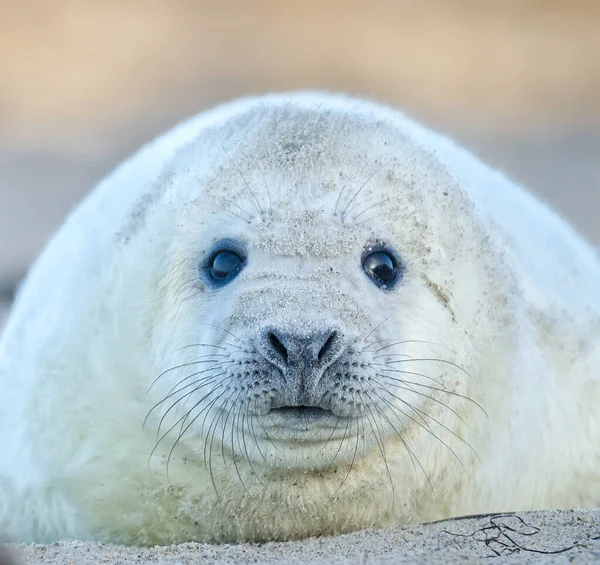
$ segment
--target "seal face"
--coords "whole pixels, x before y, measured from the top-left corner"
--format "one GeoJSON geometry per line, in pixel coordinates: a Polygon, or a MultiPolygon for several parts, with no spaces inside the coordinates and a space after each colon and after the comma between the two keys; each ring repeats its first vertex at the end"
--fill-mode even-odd
{"type": "Polygon", "coordinates": [[[198,116],[144,148],[101,183],[66,222],[35,265],[20,293],[0,346],[0,529],[21,541],[48,541],[65,537],[140,544],[287,539],[466,514],[551,507],[590,506],[600,503],[599,371],[600,365],[600,266],[597,256],[565,223],[514,184],[441,137],[387,108],[339,96],[298,94],[269,96],[237,102],[198,116]]]}

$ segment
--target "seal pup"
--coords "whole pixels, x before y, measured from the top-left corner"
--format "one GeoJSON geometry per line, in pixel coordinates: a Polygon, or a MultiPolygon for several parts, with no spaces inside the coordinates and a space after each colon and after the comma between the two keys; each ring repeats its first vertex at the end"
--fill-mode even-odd
{"type": "Polygon", "coordinates": [[[0,346],[0,530],[19,541],[49,542],[63,537],[135,544],[290,539],[474,513],[598,505],[600,501],[600,264],[596,254],[567,224],[529,194],[451,142],[392,110],[372,103],[326,94],[289,94],[243,100],[204,113],[155,140],[110,174],[68,218],[32,269],[19,293],[0,346]]]}

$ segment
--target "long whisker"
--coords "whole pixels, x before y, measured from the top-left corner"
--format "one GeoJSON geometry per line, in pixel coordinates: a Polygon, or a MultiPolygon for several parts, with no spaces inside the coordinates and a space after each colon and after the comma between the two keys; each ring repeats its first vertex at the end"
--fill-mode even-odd
{"type": "Polygon", "coordinates": [[[369,222],[371,222],[376,219],[384,217],[394,213],[394,211],[389,211],[373,216],[369,217],[360,221],[355,223],[356,226],[359,226],[369,222]]]}
{"type": "MultiPolygon", "coordinates": [[[[412,340],[407,340],[395,341],[376,350],[372,353],[377,353],[388,348],[400,345],[411,343],[419,343],[435,345],[442,345],[442,344],[426,340],[410,339],[412,340]]],[[[368,347],[377,342],[372,342],[367,345],[363,351],[366,351],[368,347]]],[[[379,340],[380,342],[385,340],[379,340]]]]}
{"type": "Polygon", "coordinates": [[[222,204],[233,205],[237,208],[243,212],[241,213],[247,214],[252,217],[250,213],[234,202],[226,200],[218,203],[222,205],[219,208],[220,209],[240,219],[246,223],[251,225],[251,219],[246,218],[230,209],[224,206],[222,204]]]}
{"type": "MultiPolygon", "coordinates": [[[[160,431],[164,422],[168,415],[175,407],[178,403],[185,399],[189,399],[191,395],[205,386],[212,384],[220,376],[224,374],[224,372],[199,379],[198,381],[188,385],[178,392],[182,392],[186,388],[194,386],[193,390],[189,391],[172,403],[162,416],[157,427],[157,438],[160,434],[160,431]]],[[[172,394],[178,393],[176,392],[172,394]]],[[[184,404],[185,407],[186,402],[184,404]]]]}
{"type": "Polygon", "coordinates": [[[396,388],[402,389],[422,397],[442,406],[451,412],[464,424],[470,429],[472,428],[469,425],[459,413],[450,406],[435,397],[414,389],[407,381],[379,373],[376,373],[389,382],[396,388]]]}
{"type": "Polygon", "coordinates": [[[343,444],[344,443],[347,436],[348,429],[350,418],[346,418],[346,426],[343,437],[342,438],[339,443],[338,448],[333,458],[330,463],[329,467],[327,468],[327,472],[329,472],[333,466],[333,465],[335,461],[339,455],[343,444]]]}
{"type": "MultiPolygon", "coordinates": [[[[241,351],[242,347],[234,343],[227,342],[223,342],[223,346],[217,346],[213,344],[198,344],[194,343],[183,346],[178,348],[174,350],[169,353],[170,355],[189,348],[205,346],[206,347],[216,347],[220,348],[225,349],[229,347],[235,347],[241,351]]],[[[223,331],[227,331],[217,326],[213,326],[223,331]]],[[[233,334],[231,334],[234,338],[233,334]]]]}
{"type": "MultiPolygon", "coordinates": [[[[259,445],[255,427],[255,419],[258,419],[260,425],[265,437],[277,451],[279,451],[275,445],[273,441],[260,418],[252,418],[250,413],[248,419],[250,424],[250,428],[251,434],[254,444],[262,459],[266,465],[271,466],[273,462],[269,462],[259,445]]],[[[259,399],[255,398],[255,409],[258,400],[259,399]]]]}
{"type": "Polygon", "coordinates": [[[193,373],[177,382],[167,393],[169,394],[179,387],[184,383],[190,379],[203,374],[209,371],[214,369],[226,371],[232,366],[236,364],[236,361],[220,361],[209,367],[200,371],[193,373]]]}
{"type": "Polygon", "coordinates": [[[215,375],[209,375],[193,382],[177,390],[173,390],[178,387],[191,378],[212,370],[216,368],[218,370],[222,368],[222,363],[218,363],[202,371],[194,373],[191,375],[181,380],[169,390],[167,395],[161,400],[153,405],[147,414],[143,422],[142,428],[143,430],[151,413],[167,400],[173,396],[189,387],[199,383],[206,379],[213,379],[215,375]]]}
{"type": "MultiPolygon", "coordinates": [[[[224,413],[225,413],[224,408],[229,402],[236,391],[234,388],[231,393],[220,404],[207,429],[203,452],[203,458],[205,466],[209,471],[212,485],[218,500],[220,500],[220,496],[217,488],[212,464],[213,444],[217,426],[224,413]],[[207,454],[207,448],[208,450],[208,457],[207,454]]],[[[206,413],[202,425],[202,429],[205,429],[206,420],[210,412],[210,408],[206,413]]],[[[231,409],[227,411],[227,418],[228,416],[231,409]]],[[[226,390],[222,393],[225,394],[226,390]]],[[[226,424],[223,427],[224,430],[226,424]]]]}
{"type": "Polygon", "coordinates": [[[356,175],[349,175],[346,181],[339,192],[337,197],[333,215],[337,217],[337,211],[340,200],[350,182],[351,182],[358,177],[361,176],[363,172],[367,169],[369,165],[367,163],[356,175]]]}
{"type": "Polygon", "coordinates": [[[244,433],[246,417],[249,415],[247,405],[245,410],[241,411],[241,425],[237,427],[238,445],[240,445],[240,435],[242,440],[243,445],[243,449],[251,472],[255,479],[265,488],[267,488],[261,480],[252,463],[252,459],[249,454],[246,439],[246,434],[244,433]]]}
{"type": "MultiPolygon", "coordinates": [[[[465,369],[459,365],[451,361],[445,359],[437,358],[412,358],[408,359],[404,359],[392,361],[389,361],[388,364],[392,364],[414,362],[438,362],[450,365],[458,369],[468,376],[472,378],[472,375],[465,369]]],[[[374,357],[374,359],[396,355],[392,353],[374,357]]]]}
{"type": "MultiPolygon", "coordinates": [[[[178,425],[188,417],[190,412],[189,412],[179,418],[159,439],[156,443],[150,454],[148,459],[149,461],[156,450],[160,444],[167,436],[178,425]]],[[[191,412],[202,403],[206,399],[215,392],[215,391],[223,386],[223,383],[220,383],[219,385],[210,391],[204,396],[192,407],[191,412]]],[[[187,396],[191,395],[195,391],[191,391],[187,396]]]]}
{"type": "Polygon", "coordinates": [[[423,373],[416,372],[399,369],[392,367],[388,367],[388,365],[384,363],[377,363],[371,362],[368,366],[372,368],[375,367],[384,367],[378,370],[389,372],[412,375],[420,376],[429,380],[437,384],[445,390],[443,382],[430,376],[423,373]]]}
{"type": "MultiPolygon", "coordinates": [[[[464,469],[464,464],[460,458],[451,447],[436,434],[433,431],[430,426],[425,426],[401,409],[398,406],[376,393],[380,398],[384,402],[392,409],[399,412],[414,423],[421,427],[450,451],[456,458],[464,469]]],[[[474,453],[475,451],[471,445],[453,431],[427,413],[422,412],[445,429],[470,448],[474,453]]],[[[381,390],[385,391],[386,393],[395,398],[407,406],[411,406],[411,405],[398,396],[390,392],[386,387],[382,386],[379,382],[375,381],[381,390]]]]}
{"type": "MultiPolygon", "coordinates": [[[[196,322],[200,325],[214,328],[224,332],[232,337],[237,341],[241,341],[240,338],[227,329],[215,324],[202,322],[196,322]]],[[[190,344],[181,347],[170,353],[174,353],[183,349],[196,346],[196,344],[190,344]]],[[[230,345],[235,346],[235,344],[227,344],[230,345]]],[[[207,345],[210,346],[210,344],[207,345]]]]}
{"type": "MultiPolygon", "coordinates": [[[[271,444],[276,451],[281,453],[280,449],[276,445],[270,435],[263,422],[261,417],[256,418],[265,436],[271,444]]],[[[260,449],[256,435],[254,427],[254,420],[251,419],[253,437],[256,446],[262,456],[262,452],[260,449]]],[[[269,411],[269,416],[272,423],[279,429],[281,428],[274,422],[272,414],[269,411]]],[[[263,454],[263,459],[270,465],[267,460],[263,454]]],[[[255,400],[255,408],[258,401],[258,397],[255,400]]]]}
{"type": "Polygon", "coordinates": [[[233,161],[231,157],[222,143],[221,146],[229,161],[232,166],[237,172],[243,181],[248,191],[249,191],[257,205],[257,210],[261,218],[264,220],[264,211],[260,203],[241,170],[233,161]]]}
{"type": "MultiPolygon", "coordinates": [[[[234,431],[237,433],[235,434],[240,452],[243,450],[245,453],[247,461],[254,475],[253,467],[247,449],[245,442],[245,435],[243,432],[243,419],[241,425],[238,425],[245,411],[239,408],[232,424],[231,435],[232,458],[238,478],[242,486],[247,493],[249,492],[240,472],[235,451],[235,446],[234,431]],[[243,441],[244,446],[240,440],[240,434],[243,441]]],[[[236,406],[238,401],[236,397],[236,406]]],[[[243,391],[240,388],[240,393],[243,391]]]]}
{"type": "MultiPolygon", "coordinates": [[[[467,401],[476,406],[488,417],[489,416],[484,408],[477,402],[471,398],[461,394],[441,388],[435,387],[421,383],[400,379],[399,379],[386,375],[386,378],[405,384],[410,385],[417,386],[446,394],[467,400],[467,401]]],[[[402,371],[398,371],[406,374],[410,374],[421,375],[418,373],[411,373],[402,371]]],[[[450,410],[453,410],[449,407],[446,407],[450,410]]]]}
{"type": "MultiPolygon", "coordinates": [[[[385,318],[380,322],[366,335],[362,341],[366,343],[369,337],[383,324],[398,312],[394,311],[385,318]]],[[[358,338],[355,340],[358,341],[358,338]]]]}
{"type": "MultiPolygon", "coordinates": [[[[355,445],[353,454],[348,470],[345,475],[336,492],[336,493],[340,491],[350,475],[356,460],[358,449],[359,440],[361,435],[359,432],[359,420],[356,420],[356,427],[357,425],[355,445]]],[[[345,434],[343,442],[347,436],[345,434]]],[[[340,446],[341,448],[341,443],[340,446]]]]}
{"type": "MultiPolygon", "coordinates": [[[[186,422],[192,412],[198,405],[198,403],[190,410],[182,421],[179,433],[177,438],[170,450],[167,460],[167,473],[170,461],[177,444],[189,429],[206,410],[205,422],[206,420],[206,416],[209,414],[210,410],[219,399],[226,393],[228,389],[226,389],[222,392],[209,403],[186,425],[186,422]]],[[[221,382],[217,387],[211,391],[211,394],[223,386],[221,382]]]]}
{"type": "Polygon", "coordinates": [[[345,221],[346,216],[351,204],[357,197],[362,190],[366,187],[373,177],[374,177],[390,163],[394,159],[390,159],[385,162],[372,173],[350,199],[341,215],[342,221],[345,221]]]}
{"type": "Polygon", "coordinates": [[[202,363],[219,362],[219,359],[212,359],[212,357],[229,357],[228,355],[218,354],[208,354],[201,356],[195,360],[171,367],[163,372],[157,377],[153,380],[148,389],[147,393],[151,391],[152,388],[159,379],[170,372],[183,368],[195,365],[198,365],[202,363]],[[211,359],[202,359],[202,357],[211,357],[211,359]]]}
{"type": "MultiPolygon", "coordinates": [[[[376,432],[372,422],[369,420],[370,425],[379,448],[386,470],[390,485],[392,497],[392,510],[395,506],[395,490],[394,483],[387,459],[383,434],[382,430],[378,428],[378,433],[376,432]]],[[[359,385],[363,393],[376,410],[379,416],[379,421],[382,425],[381,416],[381,412],[377,407],[370,395],[365,390],[359,380],[359,385]]],[[[367,407],[373,419],[375,419],[369,406],[367,403],[367,407]]]]}
{"type": "Polygon", "coordinates": [[[355,220],[360,216],[369,210],[375,207],[380,206],[388,202],[395,200],[401,199],[405,199],[408,195],[412,194],[416,191],[410,191],[396,196],[390,197],[383,199],[378,202],[367,207],[353,217],[352,219],[355,220]]]}
{"type": "MultiPolygon", "coordinates": [[[[379,410],[380,415],[387,421],[391,428],[395,433],[402,443],[407,451],[411,460],[415,474],[417,476],[417,465],[418,465],[426,478],[435,496],[435,491],[427,473],[421,463],[412,450],[408,445],[402,434],[397,430],[393,423],[389,418],[385,411],[379,410]]],[[[400,420],[398,420],[403,429],[404,431],[404,426],[400,420]]]]}
{"type": "Polygon", "coordinates": [[[323,443],[323,445],[319,451],[317,457],[320,457],[325,449],[329,444],[338,428],[338,426],[340,422],[340,418],[337,418],[335,424],[335,425],[331,433],[326,442],[323,443]]]}

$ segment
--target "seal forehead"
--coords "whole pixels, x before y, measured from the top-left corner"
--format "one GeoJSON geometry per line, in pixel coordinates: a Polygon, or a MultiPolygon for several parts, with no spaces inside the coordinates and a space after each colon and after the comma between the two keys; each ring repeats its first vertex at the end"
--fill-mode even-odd
{"type": "Polygon", "coordinates": [[[284,256],[289,256],[330,258],[349,253],[363,243],[364,238],[368,235],[369,230],[365,228],[359,229],[344,224],[339,217],[333,217],[329,212],[322,209],[270,210],[264,223],[258,225],[252,242],[254,246],[275,255],[284,256]]]}
{"type": "MultiPolygon", "coordinates": [[[[213,161],[208,174],[197,182],[203,193],[200,202],[205,206],[207,197],[220,208],[249,223],[256,224],[259,244],[278,254],[325,257],[347,252],[371,234],[366,221],[370,215],[362,215],[356,223],[351,220],[365,210],[367,203],[376,205],[392,192],[399,196],[414,183],[401,154],[407,152],[407,142],[402,133],[379,121],[357,114],[346,114],[340,110],[286,106],[267,109],[255,108],[226,122],[219,134],[222,141],[219,161],[213,161]]],[[[402,208],[403,202],[398,197],[393,206],[402,208]]]]}
{"type": "Polygon", "coordinates": [[[179,225],[185,226],[184,235],[191,249],[201,241],[217,241],[224,238],[241,238],[251,247],[266,250],[265,255],[325,258],[359,253],[374,239],[407,251],[430,247],[433,231],[449,246],[459,234],[452,226],[465,222],[443,222],[449,214],[462,218],[462,192],[434,153],[417,142],[402,126],[403,121],[383,120],[375,114],[340,107],[298,106],[291,103],[278,106],[259,104],[205,129],[170,162],[168,179],[172,188],[166,197],[183,211],[175,216],[179,225]]]}
{"type": "Polygon", "coordinates": [[[333,170],[352,164],[353,159],[374,156],[376,151],[384,151],[384,147],[394,138],[398,138],[400,132],[385,122],[359,112],[345,111],[340,108],[301,107],[291,104],[272,108],[260,106],[232,119],[227,125],[228,134],[236,149],[236,162],[249,168],[268,165],[272,168],[304,174],[321,169],[333,170]]]}

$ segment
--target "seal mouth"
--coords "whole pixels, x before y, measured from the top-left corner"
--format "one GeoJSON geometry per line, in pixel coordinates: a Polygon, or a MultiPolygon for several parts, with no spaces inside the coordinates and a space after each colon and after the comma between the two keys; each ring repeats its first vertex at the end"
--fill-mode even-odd
{"type": "Polygon", "coordinates": [[[307,406],[302,405],[298,406],[284,406],[270,410],[271,414],[277,414],[285,418],[294,419],[306,419],[310,420],[334,417],[334,414],[329,410],[328,410],[313,406],[307,406]]]}
{"type": "Polygon", "coordinates": [[[327,427],[328,422],[336,423],[338,418],[332,411],[313,406],[308,406],[301,405],[297,406],[284,406],[272,409],[269,413],[270,419],[276,426],[279,430],[288,429],[298,431],[309,431],[316,428],[327,427]]]}

